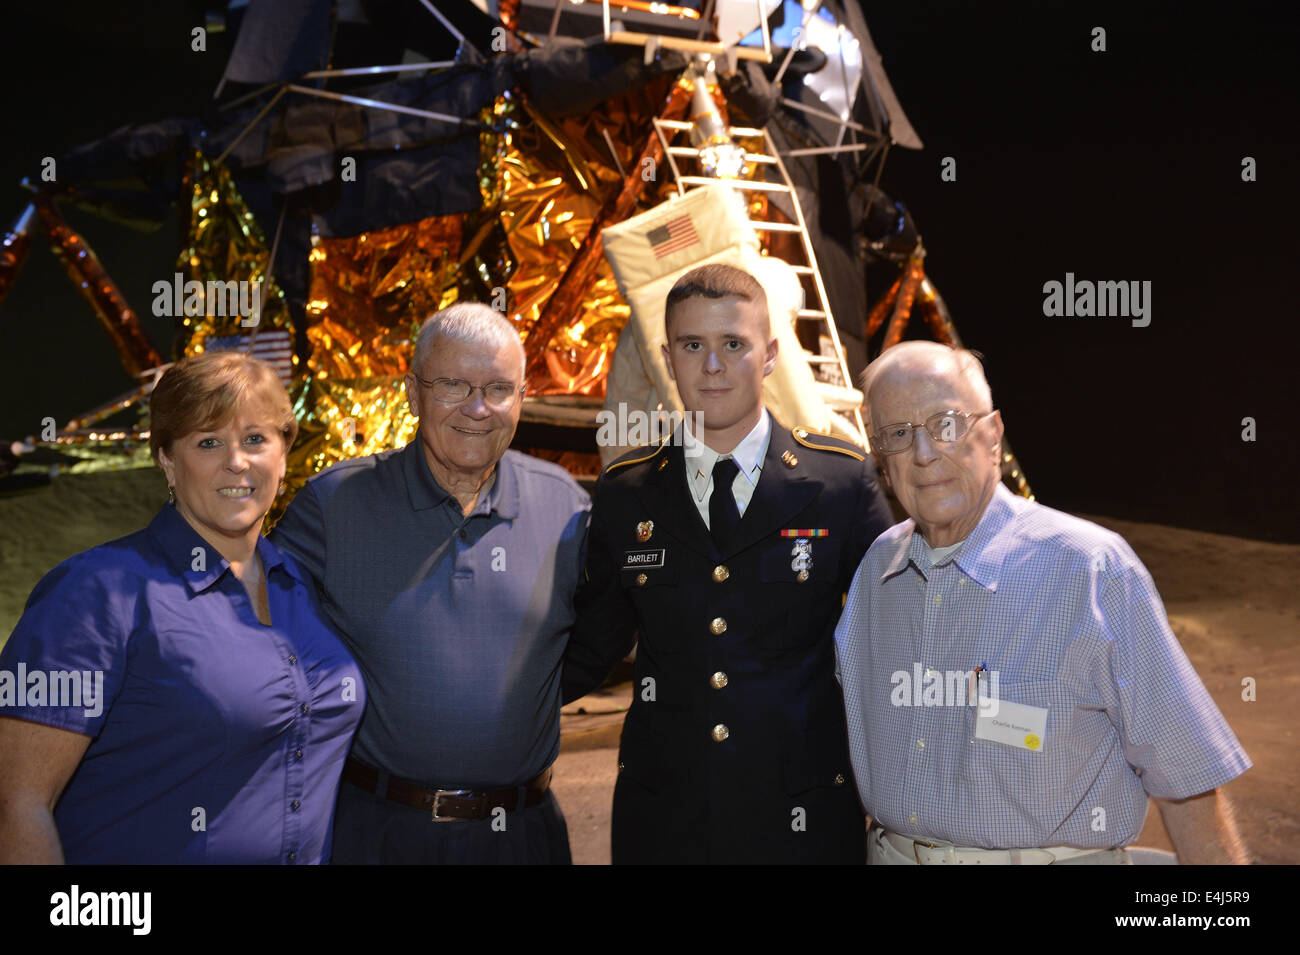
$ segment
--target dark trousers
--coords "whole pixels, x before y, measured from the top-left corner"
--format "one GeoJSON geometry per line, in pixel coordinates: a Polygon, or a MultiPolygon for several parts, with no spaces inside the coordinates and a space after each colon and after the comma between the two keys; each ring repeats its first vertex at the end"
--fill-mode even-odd
{"type": "Polygon", "coordinates": [[[673,865],[725,864],[730,865],[863,865],[866,860],[866,823],[853,784],[817,787],[794,796],[768,788],[753,787],[753,798],[747,802],[734,801],[724,807],[693,796],[690,791],[676,786],[657,794],[622,772],[615,785],[611,830],[611,860],[614,865],[668,864],[673,865]],[[803,808],[808,827],[798,832],[790,824],[792,808],[803,808]]]}
{"type": "Polygon", "coordinates": [[[544,864],[567,865],[572,864],[565,818],[552,791],[547,790],[541,803],[505,814],[494,830],[492,819],[433,822],[430,813],[386,800],[344,781],[340,787],[333,833],[333,863],[365,865],[498,864],[544,864]]]}

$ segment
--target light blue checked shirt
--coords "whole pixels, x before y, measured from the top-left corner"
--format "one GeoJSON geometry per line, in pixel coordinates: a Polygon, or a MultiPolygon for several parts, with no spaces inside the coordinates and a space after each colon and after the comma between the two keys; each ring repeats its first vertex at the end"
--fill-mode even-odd
{"type": "Polygon", "coordinates": [[[958,551],[932,565],[928,547],[910,519],[889,529],[871,546],[856,575],[835,635],[838,674],[842,682],[854,770],[865,811],[887,828],[908,835],[982,848],[1115,847],[1135,841],[1145,820],[1149,796],[1178,799],[1202,793],[1233,779],[1252,765],[1172,633],[1151,577],[1123,538],[1100,527],[1022,498],[999,485],[979,524],[958,551]],[[975,737],[978,709],[967,692],[977,665],[997,676],[985,684],[997,699],[1047,709],[1046,731],[1037,751],[975,737]]]}

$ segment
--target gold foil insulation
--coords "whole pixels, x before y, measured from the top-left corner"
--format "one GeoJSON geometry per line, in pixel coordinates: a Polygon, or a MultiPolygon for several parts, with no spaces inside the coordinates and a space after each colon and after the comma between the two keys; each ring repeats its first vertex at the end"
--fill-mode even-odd
{"type": "Polygon", "coordinates": [[[196,281],[206,287],[207,281],[249,283],[249,301],[255,289],[260,310],[255,324],[244,324],[252,319],[241,314],[216,314],[230,309],[205,299],[200,316],[177,316],[189,335],[182,350],[186,356],[203,352],[208,338],[235,335],[251,335],[273,328],[294,331],[283,292],[272,282],[265,284],[271,251],[265,235],[235,186],[227,169],[196,150],[192,153],[185,181],[190,215],[187,246],[178,257],[177,266],[183,281],[196,281]]]}
{"type": "MultiPolygon", "coordinates": [[[[313,239],[304,332],[308,348],[302,365],[294,355],[292,395],[301,435],[291,454],[286,484],[293,491],[314,473],[336,462],[402,445],[415,435],[418,423],[407,408],[402,381],[410,362],[419,325],[433,312],[457,300],[476,300],[499,308],[515,323],[533,362],[529,393],[602,397],[610,356],[630,312],[602,255],[580,283],[572,283],[563,303],[551,301],[578,250],[590,245],[593,229],[637,210],[610,217],[619,197],[636,196],[648,207],[673,188],[666,167],[644,171],[637,163],[653,133],[651,117],[663,113],[675,80],[665,77],[638,91],[610,99],[580,117],[555,122],[534,111],[518,93],[506,93],[481,113],[479,184],[483,207],[471,213],[429,218],[347,237],[313,239]],[[546,323],[545,344],[535,340],[535,328],[549,304],[555,310],[546,323]]],[[[219,315],[206,299],[200,315],[177,316],[186,355],[203,352],[212,338],[283,329],[295,333],[285,297],[272,278],[265,289],[271,245],[224,166],[194,151],[185,184],[189,208],[188,244],[177,260],[180,281],[253,283],[259,290],[260,313],[255,327],[241,314],[219,315]]],[[[12,249],[9,273],[21,262],[12,249]]]]}
{"type": "MultiPolygon", "coordinates": [[[[318,238],[313,241],[307,322],[309,384],[295,393],[302,433],[290,461],[290,487],[331,463],[405,443],[415,434],[417,423],[406,408],[401,381],[408,369],[420,323],[436,310],[458,300],[476,300],[499,308],[515,323],[531,357],[540,353],[540,369],[528,380],[530,394],[603,396],[609,358],[630,313],[603,258],[569,314],[542,348],[532,339],[535,326],[601,209],[624,187],[626,178],[617,165],[632,166],[667,82],[650,91],[612,99],[580,118],[554,122],[533,111],[517,94],[502,95],[481,116],[479,183],[483,208],[473,213],[430,218],[344,238],[318,238]],[[604,134],[619,154],[615,160],[604,134]]],[[[647,181],[647,192],[662,179],[647,181]]]]}
{"type": "MultiPolygon", "coordinates": [[[[401,446],[416,436],[418,422],[408,410],[403,386],[419,326],[431,313],[457,300],[477,300],[501,309],[515,324],[528,352],[530,394],[603,397],[610,356],[630,314],[601,250],[598,230],[663,200],[675,190],[651,117],[684,118],[693,95],[689,79],[664,77],[635,92],[613,97],[579,117],[553,121],[534,111],[518,93],[505,93],[481,113],[479,185],[483,205],[475,212],[422,219],[343,238],[313,238],[305,319],[306,361],[293,355],[291,396],[300,425],[299,439],[289,455],[286,489],[269,516],[272,521],[307,478],[337,462],[401,446]]],[[[270,244],[224,166],[194,150],[185,181],[189,210],[188,244],[177,261],[181,281],[246,283],[258,293],[256,324],[243,314],[222,314],[205,298],[196,315],[177,315],[185,356],[202,352],[213,338],[281,330],[297,341],[285,296],[273,279],[270,244]]],[[[112,339],[124,367],[134,375],[163,363],[123,296],[80,236],[65,224],[48,199],[38,197],[33,204],[55,252],[112,339]]],[[[147,420],[138,395],[128,394],[74,420],[53,444],[75,461],[60,468],[80,472],[149,465],[147,420]],[[138,412],[135,425],[98,423],[131,406],[138,412]]],[[[925,276],[919,248],[866,320],[868,340],[888,321],[884,348],[900,341],[915,301],[936,339],[960,343],[925,276]]],[[[0,302],[23,265],[29,245],[25,228],[17,228],[0,240],[0,302]]],[[[797,236],[763,231],[762,253],[790,259],[797,236]]],[[[785,217],[760,190],[747,196],[750,218],[783,221],[785,217]]],[[[531,449],[576,471],[591,472],[590,454],[531,449]]],[[[1033,496],[1008,445],[1003,460],[1021,495],[1033,496]]],[[[726,98],[711,86],[717,126],[728,122],[726,98]]],[[[763,139],[753,137],[736,140],[747,152],[762,152],[763,139]]],[[[502,0],[507,24],[518,6],[502,0]]],[[[753,164],[746,162],[742,178],[753,176],[753,164]]]]}
{"type": "MultiPolygon", "coordinates": [[[[548,341],[547,349],[530,347],[528,374],[531,381],[543,381],[556,376],[555,339],[579,330],[574,316],[586,316],[588,300],[600,290],[611,270],[603,254],[602,230],[634,214],[638,201],[645,198],[657,199],[656,193],[671,188],[668,175],[659,171],[666,159],[658,132],[647,132],[642,136],[631,140],[642,144],[631,163],[624,166],[621,185],[603,204],[565,265],[563,273],[537,317],[529,337],[548,341]]],[[[665,117],[675,119],[685,113],[690,101],[691,85],[679,82],[672,86],[662,105],[655,109],[665,117]]]]}
{"type": "Polygon", "coordinates": [[[544,363],[534,363],[529,382],[530,393],[602,396],[610,356],[630,313],[619,292],[608,263],[602,260],[581,296],[544,345],[532,340],[534,329],[602,207],[621,187],[624,179],[614,168],[607,146],[599,153],[582,134],[604,128],[617,143],[633,132],[631,118],[615,106],[580,119],[554,124],[512,97],[499,102],[500,115],[516,120],[517,126],[498,137],[500,188],[499,218],[516,266],[506,285],[508,312],[524,336],[531,359],[543,352],[544,363]]]}
{"type": "Polygon", "coordinates": [[[456,298],[454,288],[462,242],[463,215],[430,218],[346,238],[314,238],[310,259],[312,280],[307,306],[308,371],[313,378],[361,378],[386,375],[403,376],[407,371],[419,327],[425,318],[456,298]]]}
{"type": "Polygon", "coordinates": [[[408,412],[402,376],[377,376],[357,379],[304,379],[294,390],[294,412],[300,423],[299,437],[289,456],[286,485],[290,493],[295,492],[312,475],[342,460],[376,453],[406,444],[415,436],[418,421],[408,412]]]}

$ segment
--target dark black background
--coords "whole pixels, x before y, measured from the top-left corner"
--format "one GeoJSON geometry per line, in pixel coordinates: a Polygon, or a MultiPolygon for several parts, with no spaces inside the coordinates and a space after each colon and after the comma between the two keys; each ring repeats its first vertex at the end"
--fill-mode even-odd
{"type": "MultiPolygon", "coordinates": [[[[24,940],[135,948],[150,941],[191,946],[197,936],[239,952],[275,936],[312,943],[323,937],[350,950],[371,948],[377,939],[407,933],[425,937],[449,924],[448,905],[430,900],[429,888],[406,867],[320,866],[288,873],[271,866],[70,867],[0,868],[0,886],[8,903],[6,930],[24,940]],[[54,893],[69,893],[75,883],[80,893],[138,891],[151,892],[151,935],[135,936],[128,927],[55,927],[48,924],[54,893]],[[429,918],[435,904],[442,919],[429,918]]],[[[1071,866],[1051,874],[1061,904],[1025,905],[1015,915],[1017,931],[1049,933],[1067,925],[1072,938],[1128,944],[1163,933],[1182,941],[1194,935],[1259,945],[1268,925],[1282,923],[1291,900],[1288,870],[1282,867],[1196,867],[1153,872],[1140,866],[1107,867],[1103,878],[1093,878],[1091,867],[1071,866]],[[1116,916],[1248,917],[1250,925],[1192,928],[1116,926],[1116,916]],[[1247,902],[1161,905],[1134,901],[1138,893],[1176,893],[1250,893],[1247,902]]],[[[643,923],[646,916],[627,910],[627,884],[594,866],[529,880],[520,900],[504,900],[493,890],[497,874],[482,866],[457,869],[456,924],[488,926],[495,945],[533,945],[544,914],[579,906],[590,936],[609,939],[643,923]]],[[[984,882],[945,894],[900,879],[869,876],[783,885],[780,898],[789,911],[853,910],[868,892],[873,910],[923,915],[966,927],[972,910],[990,911],[1007,890],[1025,896],[1042,887],[1043,874],[1028,866],[999,871],[997,889],[984,882]]],[[[728,912],[743,912],[770,891],[770,874],[761,868],[732,867],[721,881],[705,870],[674,870],[674,885],[687,889],[654,916],[655,940],[684,936],[725,907],[728,912]]],[[[862,924],[828,919],[814,929],[826,945],[861,945],[862,924]]],[[[728,933],[742,945],[763,946],[771,922],[738,917],[728,933]]],[[[878,938],[890,930],[871,925],[878,938]]]]}
{"type": "MultiPolygon", "coordinates": [[[[911,3],[864,3],[867,21],[900,101],[926,145],[923,151],[892,150],[880,185],[910,208],[928,248],[927,271],[944,296],[966,344],[981,351],[1008,434],[1040,501],[1064,509],[1275,540],[1300,541],[1297,481],[1296,216],[1300,185],[1296,52],[1300,45],[1287,4],[911,3]],[[1042,286],[1070,271],[1080,279],[1152,281],[1153,318],[1149,328],[1133,328],[1127,318],[1044,318],[1042,286]],[[1258,182],[1241,182],[1242,157],[1257,159],[1258,182]],[[955,157],[959,179],[941,183],[940,160],[955,157]],[[1107,52],[1091,52],[1091,30],[1107,29],[1107,52]],[[1242,442],[1242,418],[1257,420],[1257,441],[1242,442]]],[[[191,53],[189,35],[199,8],[182,2],[77,3],[8,4],[0,24],[0,80],[4,110],[0,156],[0,221],[10,222],[26,202],[17,180],[38,173],[41,156],[58,155],[124,123],[198,112],[215,88],[231,37],[211,35],[207,54],[191,53]]],[[[40,241],[0,316],[5,345],[0,355],[0,438],[33,434],[46,414],[61,421],[131,386],[89,310],[40,241]]],[[[172,275],[180,221],[147,235],[70,211],[162,350],[170,345],[169,320],[150,316],[151,282],[172,275]]]]}

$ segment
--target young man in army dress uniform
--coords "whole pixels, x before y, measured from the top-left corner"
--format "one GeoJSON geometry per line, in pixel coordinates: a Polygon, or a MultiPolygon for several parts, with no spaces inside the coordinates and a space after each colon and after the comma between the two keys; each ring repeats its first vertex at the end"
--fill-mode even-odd
{"type": "Polygon", "coordinates": [[[638,639],[633,703],[623,729],[613,813],[613,863],[863,863],[866,825],[853,782],[832,638],[846,591],[868,546],[893,522],[869,455],[849,442],[777,422],[762,405],[762,382],[776,364],[777,342],[771,335],[766,295],[753,276],[727,265],[707,265],[682,275],[667,296],[665,357],[686,410],[701,433],[679,433],[663,445],[633,452],[607,466],[596,487],[588,541],[587,580],[577,595],[578,619],[563,664],[566,700],[596,688],[638,639]]]}

